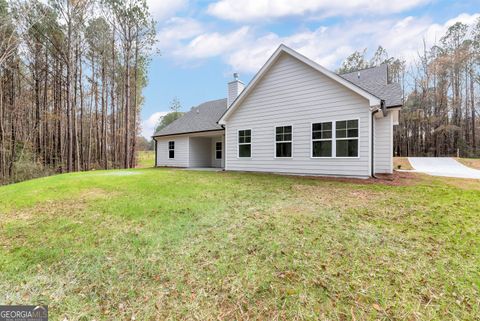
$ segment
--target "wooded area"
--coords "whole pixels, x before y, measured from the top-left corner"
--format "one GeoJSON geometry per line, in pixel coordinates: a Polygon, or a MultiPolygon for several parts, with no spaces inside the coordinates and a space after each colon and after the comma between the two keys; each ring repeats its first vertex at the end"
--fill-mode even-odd
{"type": "Polygon", "coordinates": [[[343,63],[339,71],[344,72],[375,66],[382,63],[390,64],[389,75],[394,81],[399,81],[404,89],[404,106],[400,114],[400,125],[395,127],[394,144],[394,155],[399,156],[457,156],[457,151],[460,157],[480,157],[479,141],[480,83],[480,18],[475,24],[469,25],[457,23],[450,27],[440,39],[439,43],[429,48],[425,45],[423,51],[419,52],[416,60],[407,64],[405,60],[389,57],[386,51],[380,46],[369,62],[366,58],[366,51],[352,53],[343,63]]]}
{"type": "MultiPolygon", "coordinates": [[[[139,114],[143,98],[141,93],[146,84],[147,66],[155,37],[155,26],[144,0],[51,0],[46,4],[37,0],[0,0],[0,184],[18,181],[48,174],[94,169],[129,168],[134,166],[139,130],[139,114]]],[[[449,156],[480,157],[479,143],[480,79],[480,19],[473,25],[457,23],[450,27],[434,46],[425,46],[414,62],[389,56],[385,49],[379,47],[370,60],[366,58],[366,50],[355,52],[344,61],[338,72],[347,72],[388,63],[390,80],[400,82],[403,88],[405,105],[400,115],[400,125],[395,128],[393,153],[397,156],[449,156]]],[[[163,120],[162,126],[181,115],[177,107],[173,114],[163,120]]]]}
{"type": "Polygon", "coordinates": [[[142,102],[141,90],[146,84],[146,69],[155,35],[154,23],[149,13],[145,0],[53,0],[45,4],[38,1],[12,1],[0,0],[0,183],[13,182],[55,172],[67,172],[83,170],[133,167],[135,163],[136,140],[139,130],[139,113],[142,102]]]}

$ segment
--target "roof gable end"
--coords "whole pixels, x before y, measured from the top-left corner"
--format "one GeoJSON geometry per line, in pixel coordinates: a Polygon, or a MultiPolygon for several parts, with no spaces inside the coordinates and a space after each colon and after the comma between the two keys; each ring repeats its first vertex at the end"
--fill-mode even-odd
{"type": "Polygon", "coordinates": [[[292,49],[282,44],[277,49],[257,73],[252,80],[242,92],[234,101],[228,109],[227,109],[218,122],[220,125],[225,125],[228,118],[251,92],[271,67],[275,64],[282,53],[285,53],[301,61],[324,75],[356,93],[365,98],[369,101],[370,106],[380,106],[381,102],[380,98],[377,97],[347,80],[332,72],[292,49]]]}

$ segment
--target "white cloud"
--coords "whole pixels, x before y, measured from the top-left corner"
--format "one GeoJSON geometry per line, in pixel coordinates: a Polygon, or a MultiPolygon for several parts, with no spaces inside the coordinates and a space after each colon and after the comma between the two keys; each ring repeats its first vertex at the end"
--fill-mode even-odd
{"type": "Polygon", "coordinates": [[[266,19],[272,19],[290,16],[301,15],[316,15],[321,17],[332,16],[357,16],[360,14],[372,14],[383,15],[401,12],[430,2],[432,0],[343,0],[339,1],[323,0],[304,0],[300,1],[284,0],[221,0],[215,3],[210,4],[207,10],[208,13],[222,19],[234,21],[256,21],[266,19]]]}
{"type": "Polygon", "coordinates": [[[367,47],[372,53],[380,44],[387,49],[390,55],[411,61],[418,56],[418,52],[422,50],[424,39],[428,48],[443,36],[448,27],[458,21],[470,24],[480,17],[480,14],[462,14],[443,23],[434,23],[430,18],[422,17],[406,17],[399,19],[388,18],[378,19],[349,19],[344,22],[328,26],[321,26],[316,29],[304,29],[290,35],[282,36],[272,32],[261,34],[255,29],[249,26],[242,26],[226,33],[214,32],[209,32],[196,21],[177,18],[158,35],[164,39],[170,56],[185,65],[191,65],[213,57],[219,57],[231,67],[231,71],[240,72],[255,73],[263,64],[278,46],[283,43],[328,68],[333,69],[337,67],[343,59],[355,50],[362,50],[367,47]],[[172,41],[167,39],[177,39],[172,41]]]}
{"type": "Polygon", "coordinates": [[[314,30],[304,30],[295,34],[283,37],[271,33],[259,38],[251,37],[252,41],[237,43],[238,50],[229,51],[224,58],[235,71],[255,73],[282,42],[329,69],[333,69],[339,66],[340,62],[355,50],[366,48],[373,52],[380,45],[387,49],[390,55],[397,57],[402,57],[409,62],[416,58],[422,49],[424,38],[427,47],[430,47],[441,38],[449,27],[458,21],[470,24],[480,17],[480,14],[462,14],[442,24],[437,24],[426,18],[407,17],[400,20],[388,19],[369,21],[358,20],[327,27],[320,27],[314,30]]]}
{"type": "Polygon", "coordinates": [[[187,3],[187,0],[147,0],[147,4],[151,13],[155,19],[164,19],[172,16],[178,11],[186,7],[187,3]]]}
{"type": "Polygon", "coordinates": [[[170,112],[155,112],[142,122],[142,136],[148,139],[150,139],[153,134],[154,134],[155,128],[161,118],[170,112]]]}
{"type": "Polygon", "coordinates": [[[173,17],[166,21],[166,22],[161,29],[157,31],[157,46],[161,51],[165,50],[167,52],[173,48],[176,48],[181,46],[182,41],[191,39],[196,36],[205,32],[204,26],[196,20],[191,18],[173,17]]]}
{"type": "Polygon", "coordinates": [[[187,58],[202,59],[216,56],[233,51],[237,47],[239,43],[245,42],[249,36],[250,32],[250,28],[245,26],[229,33],[222,34],[217,32],[209,33],[205,33],[197,36],[193,39],[185,46],[175,52],[175,55],[187,58]]]}
{"type": "Polygon", "coordinates": [[[472,14],[467,14],[463,13],[449,20],[442,24],[432,23],[429,19],[421,18],[407,17],[397,22],[387,30],[387,33],[378,33],[378,42],[390,51],[388,52],[392,55],[404,57],[408,62],[417,57],[419,52],[423,50],[423,43],[425,40],[425,45],[429,48],[440,41],[441,37],[445,34],[448,28],[457,22],[461,22],[470,25],[474,23],[480,17],[480,13],[472,14]]]}

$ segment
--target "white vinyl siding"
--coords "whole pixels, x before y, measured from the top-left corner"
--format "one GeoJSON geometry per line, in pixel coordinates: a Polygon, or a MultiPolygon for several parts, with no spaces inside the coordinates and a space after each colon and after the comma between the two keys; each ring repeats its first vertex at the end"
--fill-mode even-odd
{"type": "Polygon", "coordinates": [[[370,175],[369,134],[369,121],[370,113],[368,100],[341,85],[293,57],[283,53],[242,103],[227,120],[226,131],[226,158],[227,170],[256,171],[264,171],[273,172],[366,177],[370,175]],[[312,124],[327,121],[359,119],[359,156],[355,158],[312,158],[312,124]],[[292,135],[294,139],[291,158],[275,158],[275,137],[271,130],[279,124],[287,124],[292,126],[292,135]],[[237,157],[238,139],[238,130],[252,128],[252,148],[251,157],[247,159],[237,157]]]}
{"type": "Polygon", "coordinates": [[[168,137],[164,138],[158,137],[157,140],[157,161],[156,165],[159,166],[184,167],[188,167],[189,162],[188,143],[189,145],[188,137],[183,137],[179,136],[177,137],[168,137]],[[174,158],[169,158],[169,142],[175,142],[175,152],[174,158]]]}
{"type": "Polygon", "coordinates": [[[374,151],[375,173],[393,173],[393,114],[390,110],[386,117],[380,118],[374,118],[375,144],[374,151]]]}

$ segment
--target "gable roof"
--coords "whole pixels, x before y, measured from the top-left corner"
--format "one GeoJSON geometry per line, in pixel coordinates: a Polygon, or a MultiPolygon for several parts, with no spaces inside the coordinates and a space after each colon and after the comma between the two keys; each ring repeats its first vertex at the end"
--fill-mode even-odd
{"type": "Polygon", "coordinates": [[[221,130],[225,120],[243,100],[275,62],[282,52],[289,54],[298,59],[327,76],[369,100],[371,106],[379,106],[382,99],[387,107],[398,107],[403,105],[402,96],[402,92],[400,84],[394,83],[388,83],[388,65],[382,65],[353,72],[338,75],[326,69],[284,45],[280,45],[275,52],[258,72],[249,84],[227,109],[227,98],[205,102],[193,108],[184,115],[153,135],[155,137],[198,132],[221,130]]]}
{"type": "Polygon", "coordinates": [[[188,112],[161,130],[155,133],[153,137],[163,136],[186,133],[207,131],[220,130],[224,129],[216,122],[227,109],[227,98],[223,99],[215,100],[206,102],[194,107],[188,112]]]}
{"type": "Polygon", "coordinates": [[[313,61],[290,48],[282,44],[281,44],[259,71],[248,85],[235,100],[222,116],[218,122],[220,124],[225,124],[225,121],[249,94],[260,80],[277,60],[282,53],[288,54],[294,57],[318,71],[329,78],[335,81],[370,101],[369,102],[370,106],[380,106],[381,102],[381,99],[350,81],[332,72],[313,61]]]}
{"type": "Polygon", "coordinates": [[[388,83],[388,65],[382,63],[382,65],[352,72],[343,74],[340,74],[341,77],[366,90],[381,99],[385,101],[385,107],[397,107],[403,105],[402,96],[402,90],[400,84],[396,83],[388,83]]]}

